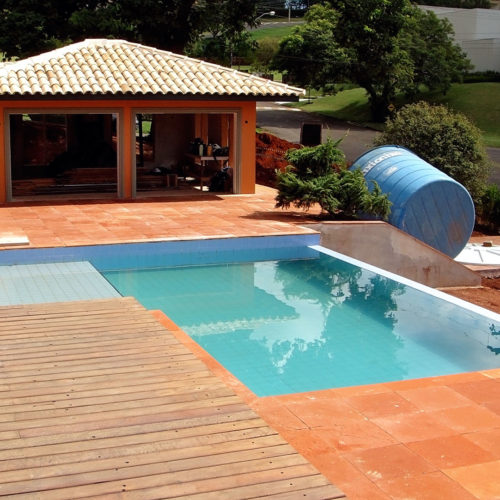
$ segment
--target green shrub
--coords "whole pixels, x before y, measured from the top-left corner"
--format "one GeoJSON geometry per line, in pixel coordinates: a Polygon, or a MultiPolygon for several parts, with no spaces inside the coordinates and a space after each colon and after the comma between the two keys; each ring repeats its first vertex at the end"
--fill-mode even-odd
{"type": "Polygon", "coordinates": [[[391,204],[386,195],[382,193],[377,183],[373,181],[373,188],[371,193],[360,170],[349,171],[345,167],[345,156],[337,147],[340,141],[334,143],[330,140],[319,146],[288,151],[286,158],[291,163],[284,172],[276,172],[278,193],[276,197],[276,207],[288,208],[292,204],[298,208],[308,209],[316,203],[333,218],[351,218],[358,217],[362,214],[376,216],[386,219],[390,212],[391,204]]]}
{"type": "Polygon", "coordinates": [[[489,82],[500,82],[500,72],[493,71],[489,69],[488,71],[480,72],[467,73],[463,78],[463,83],[468,83],[489,82]]]}
{"type": "Polygon", "coordinates": [[[489,173],[490,165],[482,139],[480,130],[467,119],[463,114],[451,111],[443,105],[433,106],[423,102],[406,105],[392,118],[387,120],[384,132],[378,135],[374,141],[375,145],[393,144],[407,147],[417,155],[461,184],[468,190],[476,205],[480,204],[482,196],[485,190],[489,173]]]}
{"type": "Polygon", "coordinates": [[[481,224],[493,230],[498,230],[500,227],[500,190],[498,186],[494,184],[490,184],[486,189],[481,199],[481,204],[478,211],[478,217],[481,224]]]}
{"type": "Polygon", "coordinates": [[[252,71],[258,72],[269,73],[270,71],[272,61],[278,51],[279,45],[279,41],[274,39],[265,38],[261,40],[257,43],[257,47],[254,52],[254,60],[252,64],[252,71]]]}

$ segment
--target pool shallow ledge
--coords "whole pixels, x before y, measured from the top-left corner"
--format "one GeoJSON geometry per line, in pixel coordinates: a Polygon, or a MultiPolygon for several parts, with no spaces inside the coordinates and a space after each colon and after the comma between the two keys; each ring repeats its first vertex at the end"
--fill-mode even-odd
{"type": "Polygon", "coordinates": [[[237,262],[252,260],[255,250],[270,251],[276,251],[286,259],[288,248],[292,254],[299,248],[303,248],[307,255],[309,247],[320,244],[320,234],[315,232],[309,234],[302,234],[271,236],[261,236],[238,238],[224,238],[158,241],[150,242],[110,244],[64,247],[23,249],[6,249],[0,251],[0,265],[6,265],[82,261],[90,261],[99,271],[108,270],[143,267],[146,255],[150,261],[150,267],[212,264],[230,261],[237,262]]]}

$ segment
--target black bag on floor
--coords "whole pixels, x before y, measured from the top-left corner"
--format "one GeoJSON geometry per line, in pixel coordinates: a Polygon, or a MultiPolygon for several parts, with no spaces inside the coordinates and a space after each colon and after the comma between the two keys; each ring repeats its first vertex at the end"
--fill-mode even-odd
{"type": "Polygon", "coordinates": [[[230,190],[231,181],[231,177],[229,171],[229,167],[225,167],[220,170],[214,174],[210,181],[209,190],[211,192],[226,192],[230,190]]]}

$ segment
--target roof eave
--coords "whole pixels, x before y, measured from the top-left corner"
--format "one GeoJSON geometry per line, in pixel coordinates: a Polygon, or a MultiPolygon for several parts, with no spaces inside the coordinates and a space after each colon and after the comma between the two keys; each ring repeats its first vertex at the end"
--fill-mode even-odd
{"type": "Polygon", "coordinates": [[[20,94],[0,94],[0,101],[18,100],[37,101],[35,100],[54,101],[60,100],[67,101],[91,101],[114,100],[118,101],[133,100],[149,100],[180,101],[184,100],[195,101],[284,101],[295,102],[299,100],[300,95],[286,95],[274,94],[260,95],[238,94],[137,94],[126,93],[86,94],[20,94]]]}

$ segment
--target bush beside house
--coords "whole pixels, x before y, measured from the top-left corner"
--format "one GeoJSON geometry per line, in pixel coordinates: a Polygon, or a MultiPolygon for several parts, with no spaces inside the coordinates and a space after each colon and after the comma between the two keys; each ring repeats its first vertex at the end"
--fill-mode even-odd
{"type": "Polygon", "coordinates": [[[433,166],[447,174],[465,187],[469,192],[477,208],[481,204],[481,200],[486,188],[490,168],[490,164],[481,135],[481,131],[461,113],[451,111],[447,107],[440,105],[434,106],[424,102],[418,102],[404,107],[393,116],[386,121],[385,131],[377,136],[374,143],[378,145],[394,144],[406,147],[433,166]]]}
{"type": "Polygon", "coordinates": [[[391,203],[386,195],[382,193],[376,181],[370,190],[360,170],[346,170],[345,157],[342,151],[337,147],[340,141],[336,142],[329,140],[325,143],[314,147],[308,147],[298,150],[291,150],[287,153],[286,158],[290,164],[284,172],[277,172],[277,188],[276,207],[288,208],[292,205],[298,208],[308,209],[317,203],[330,218],[352,219],[363,215],[375,216],[386,219],[390,212],[391,203]]]}

